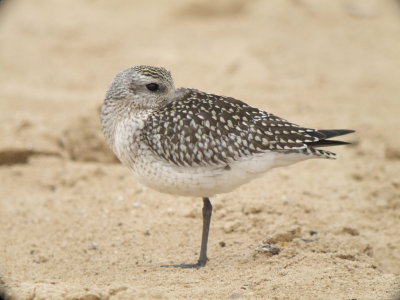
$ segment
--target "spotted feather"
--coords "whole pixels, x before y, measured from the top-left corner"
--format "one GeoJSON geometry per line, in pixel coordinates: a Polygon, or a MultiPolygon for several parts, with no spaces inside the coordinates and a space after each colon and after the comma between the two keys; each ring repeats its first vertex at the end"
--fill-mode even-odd
{"type": "MultiPolygon", "coordinates": [[[[319,152],[308,149],[307,143],[314,143],[326,136],[314,129],[304,128],[269,113],[250,106],[241,101],[233,98],[209,94],[192,89],[179,89],[178,97],[166,105],[156,110],[148,117],[142,133],[151,149],[162,158],[177,165],[186,166],[224,165],[247,156],[270,151],[275,151],[291,153],[296,152],[312,155],[324,156],[324,152],[319,152]]],[[[326,158],[332,158],[332,152],[327,153],[326,158]]]]}

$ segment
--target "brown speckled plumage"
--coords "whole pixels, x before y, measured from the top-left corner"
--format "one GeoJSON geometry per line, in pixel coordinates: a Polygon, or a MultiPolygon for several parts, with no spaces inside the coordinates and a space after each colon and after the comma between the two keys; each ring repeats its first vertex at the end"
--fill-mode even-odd
{"type": "Polygon", "coordinates": [[[325,138],[325,135],[313,129],[303,128],[274,115],[250,106],[233,98],[209,94],[192,89],[180,89],[182,95],[170,103],[154,111],[148,118],[142,133],[143,139],[160,157],[177,165],[184,165],[189,166],[198,165],[202,166],[211,165],[226,164],[244,157],[263,152],[272,151],[321,155],[327,158],[334,158],[334,153],[320,150],[316,152],[308,151],[307,143],[316,142],[325,138]]]}

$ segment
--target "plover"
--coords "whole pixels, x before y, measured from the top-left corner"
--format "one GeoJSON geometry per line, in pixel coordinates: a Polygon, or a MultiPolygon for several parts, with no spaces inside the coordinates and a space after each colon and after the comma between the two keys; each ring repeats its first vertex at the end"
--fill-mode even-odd
{"type": "Polygon", "coordinates": [[[207,244],[212,211],[212,207],[209,197],[217,194],[229,192],[273,168],[287,165],[310,158],[319,158],[334,159],[336,154],[315,147],[343,145],[349,143],[327,139],[353,132],[353,130],[319,130],[301,127],[272,114],[254,107],[234,98],[206,93],[195,89],[183,88],[176,89],[170,72],[161,67],[145,66],[135,66],[117,74],[110,85],[101,109],[101,119],[102,131],[109,145],[122,163],[130,169],[138,181],[149,187],[162,192],[178,195],[203,197],[203,227],[200,254],[197,263],[189,264],[169,265],[174,267],[195,268],[206,266],[207,260],[207,244]]]}

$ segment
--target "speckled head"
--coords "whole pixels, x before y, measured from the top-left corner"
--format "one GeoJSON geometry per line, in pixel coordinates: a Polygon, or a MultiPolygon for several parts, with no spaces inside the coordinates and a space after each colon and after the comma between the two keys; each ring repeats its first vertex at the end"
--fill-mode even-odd
{"type": "Polygon", "coordinates": [[[175,92],[174,83],[170,72],[161,67],[143,66],[136,66],[122,71],[115,76],[106,95],[105,104],[116,104],[115,102],[121,101],[126,102],[132,105],[136,108],[142,109],[153,108],[162,105],[172,98],[175,92]]]}
{"type": "Polygon", "coordinates": [[[168,84],[172,86],[174,85],[172,77],[170,72],[164,68],[151,66],[142,65],[140,66],[136,66],[132,68],[131,68],[127,70],[132,70],[138,74],[139,74],[148,78],[152,78],[160,81],[170,83],[168,84]]]}

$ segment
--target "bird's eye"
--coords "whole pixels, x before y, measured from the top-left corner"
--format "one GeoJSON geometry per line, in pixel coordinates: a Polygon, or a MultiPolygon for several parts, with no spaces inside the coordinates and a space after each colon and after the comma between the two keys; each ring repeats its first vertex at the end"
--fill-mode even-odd
{"type": "Polygon", "coordinates": [[[159,85],[156,83],[150,83],[146,85],[146,87],[149,91],[153,91],[154,92],[158,90],[159,90],[159,85]]]}

